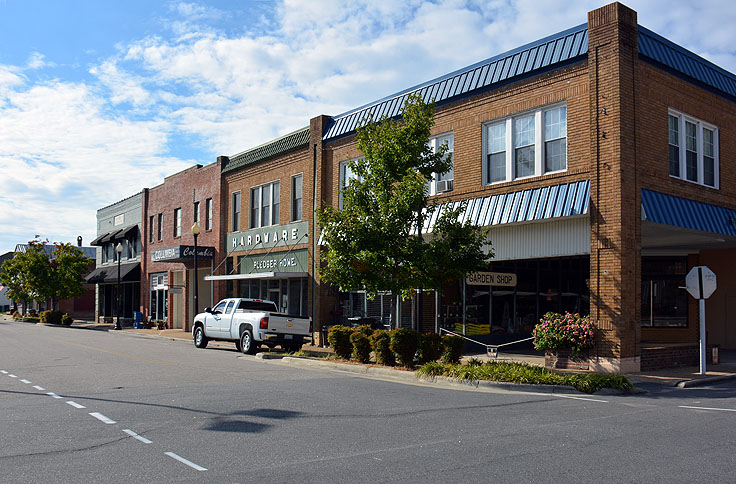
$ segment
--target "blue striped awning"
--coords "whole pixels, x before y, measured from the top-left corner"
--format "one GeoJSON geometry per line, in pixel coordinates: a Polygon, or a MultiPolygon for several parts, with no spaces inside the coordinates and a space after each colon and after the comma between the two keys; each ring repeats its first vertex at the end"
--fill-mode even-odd
{"type": "Polygon", "coordinates": [[[642,221],[646,221],[689,229],[708,232],[736,237],[736,211],[718,206],[652,191],[642,188],[641,198],[642,212],[642,221]]]}
{"type": "MultiPolygon", "coordinates": [[[[469,222],[478,226],[487,226],[536,221],[587,214],[589,207],[590,184],[588,180],[501,194],[493,195],[461,201],[447,202],[440,205],[425,219],[422,232],[427,233],[432,232],[435,224],[445,210],[456,208],[461,205],[465,205],[465,209],[461,216],[461,222],[469,222]]],[[[417,233],[415,228],[412,233],[417,233]]]]}

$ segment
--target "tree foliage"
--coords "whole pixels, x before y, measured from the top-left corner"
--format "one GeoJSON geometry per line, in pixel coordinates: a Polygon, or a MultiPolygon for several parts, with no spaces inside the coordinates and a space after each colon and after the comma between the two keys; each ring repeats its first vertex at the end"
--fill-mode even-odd
{"type": "Polygon", "coordinates": [[[364,289],[371,298],[381,291],[390,291],[405,298],[411,297],[415,288],[440,289],[443,283],[459,279],[486,262],[488,257],[481,248],[485,244],[486,230],[461,221],[464,204],[453,210],[443,210],[430,235],[416,232],[439,206],[429,201],[428,182],[435,173],[445,173],[452,168],[452,159],[445,144],[435,152],[429,144],[430,131],[434,123],[434,105],[425,104],[418,95],[409,95],[401,120],[383,119],[369,122],[357,131],[357,144],[364,157],[351,162],[350,167],[356,177],[348,181],[343,191],[343,208],[326,207],[318,212],[318,221],[322,228],[326,247],[320,272],[322,278],[342,290],[364,289]]]}
{"type": "Polygon", "coordinates": [[[8,297],[15,301],[34,301],[40,303],[50,299],[54,308],[59,300],[80,296],[84,294],[83,283],[83,276],[88,270],[90,262],[81,250],[69,243],[56,243],[51,253],[47,254],[44,247],[48,241],[35,239],[28,243],[26,251],[16,253],[13,258],[4,262],[0,271],[0,283],[9,288],[8,297]]]}

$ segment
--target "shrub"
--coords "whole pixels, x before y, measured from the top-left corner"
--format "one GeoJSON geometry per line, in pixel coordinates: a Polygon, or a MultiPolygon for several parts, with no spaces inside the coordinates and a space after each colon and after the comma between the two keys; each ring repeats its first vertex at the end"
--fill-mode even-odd
{"type": "Polygon", "coordinates": [[[430,333],[426,334],[420,335],[419,348],[419,360],[421,364],[437,360],[441,357],[442,351],[442,339],[440,335],[436,333],[430,333]]]}
{"type": "Polygon", "coordinates": [[[364,324],[356,327],[353,331],[355,331],[359,332],[369,338],[370,338],[374,331],[369,324],[364,324]]]}
{"type": "Polygon", "coordinates": [[[464,345],[464,339],[459,336],[449,335],[442,338],[443,353],[440,360],[444,363],[455,364],[459,363],[462,353],[464,345]]]}
{"type": "Polygon", "coordinates": [[[70,315],[65,313],[65,314],[62,315],[61,320],[61,324],[64,325],[69,326],[72,324],[73,320],[73,319],[70,315]]]}
{"type": "Polygon", "coordinates": [[[350,359],[352,351],[352,344],[350,340],[350,336],[353,331],[349,328],[337,325],[329,328],[328,333],[328,341],[329,345],[334,351],[337,356],[344,359],[350,359]]]}
{"type": "Polygon", "coordinates": [[[589,349],[595,347],[595,331],[589,316],[582,316],[567,312],[563,315],[558,313],[548,312],[540,319],[540,323],[536,325],[533,331],[534,341],[534,347],[538,350],[547,350],[570,349],[573,355],[589,349]]]}
{"type": "Polygon", "coordinates": [[[352,344],[352,358],[361,363],[369,363],[370,359],[371,345],[369,337],[359,329],[355,329],[350,335],[350,341],[352,344]]]}
{"type": "Polygon", "coordinates": [[[62,317],[63,313],[60,311],[56,311],[49,310],[41,312],[40,317],[40,323],[59,325],[61,324],[62,317]]]}
{"type": "Polygon", "coordinates": [[[390,347],[392,351],[396,354],[397,359],[401,365],[410,368],[414,366],[414,357],[417,351],[419,343],[419,333],[408,329],[400,328],[391,332],[390,347]]]}
{"type": "Polygon", "coordinates": [[[375,330],[370,338],[377,363],[389,366],[395,365],[395,357],[390,347],[390,342],[391,338],[389,332],[385,330],[375,330]]]}

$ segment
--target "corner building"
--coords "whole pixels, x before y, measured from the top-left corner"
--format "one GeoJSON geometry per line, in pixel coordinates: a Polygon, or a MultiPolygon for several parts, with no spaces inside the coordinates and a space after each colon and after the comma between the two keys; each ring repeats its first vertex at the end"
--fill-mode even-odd
{"type": "MultiPolygon", "coordinates": [[[[708,343],[736,349],[736,330],[727,318],[736,308],[736,279],[728,268],[736,259],[736,170],[727,168],[736,149],[736,76],[638,24],[636,12],[617,2],[588,13],[588,22],[340,115],[316,117],[303,129],[223,161],[224,211],[227,217],[227,276],[227,293],[277,299],[282,308],[315,317],[316,340],[322,325],[362,316],[377,317],[393,325],[435,331],[445,327],[494,344],[524,338],[546,311],[572,311],[590,315],[598,329],[598,344],[589,357],[590,369],[627,372],[676,364],[697,354],[698,328],[697,302],[684,291],[685,275],[693,266],[708,265],[718,276],[718,289],[707,302],[708,343]],[[492,285],[484,275],[449,284],[440,294],[420,291],[415,300],[402,303],[396,314],[388,314],[390,294],[369,302],[360,291],[343,294],[319,282],[320,249],[314,211],[326,203],[339,208],[341,188],[352,175],[347,162],[360,156],[354,134],[363,119],[400,116],[407,94],[415,92],[437,105],[432,145],[448,144],[453,157],[453,172],[435,176],[428,189],[441,208],[465,204],[465,221],[491,228],[487,243],[496,256],[477,271],[500,275],[492,285]],[[301,216],[294,217],[295,200],[301,200],[301,216]],[[295,179],[302,180],[298,196],[295,179]]],[[[434,219],[428,219],[421,233],[431,236],[434,219]]]]}

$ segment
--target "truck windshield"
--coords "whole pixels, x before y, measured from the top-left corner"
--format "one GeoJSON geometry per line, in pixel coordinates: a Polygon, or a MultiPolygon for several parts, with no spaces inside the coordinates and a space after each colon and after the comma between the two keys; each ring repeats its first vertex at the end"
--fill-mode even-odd
{"type": "Polygon", "coordinates": [[[238,306],[238,310],[244,310],[265,311],[267,312],[276,311],[276,308],[274,304],[270,302],[260,301],[249,301],[241,300],[238,306]]]}

